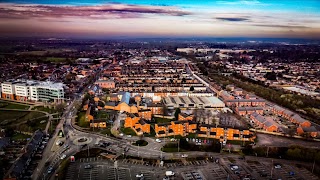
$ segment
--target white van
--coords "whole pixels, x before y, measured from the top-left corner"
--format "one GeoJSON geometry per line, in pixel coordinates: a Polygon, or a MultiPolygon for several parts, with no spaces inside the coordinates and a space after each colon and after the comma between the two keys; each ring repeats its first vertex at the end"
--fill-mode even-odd
{"type": "Polygon", "coordinates": [[[174,176],[176,174],[172,171],[166,171],[165,174],[167,176],[174,176]]]}

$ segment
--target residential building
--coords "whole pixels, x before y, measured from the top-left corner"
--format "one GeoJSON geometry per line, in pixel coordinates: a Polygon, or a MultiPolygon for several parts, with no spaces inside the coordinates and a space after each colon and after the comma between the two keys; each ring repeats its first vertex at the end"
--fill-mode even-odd
{"type": "Polygon", "coordinates": [[[310,137],[315,138],[319,136],[320,135],[320,131],[315,128],[314,126],[308,127],[299,126],[297,129],[297,133],[298,135],[310,137]]]}
{"type": "Polygon", "coordinates": [[[115,81],[111,80],[98,80],[94,83],[97,85],[99,85],[100,88],[113,89],[115,88],[115,81]]]}
{"type": "Polygon", "coordinates": [[[180,135],[181,136],[185,136],[189,134],[190,133],[195,133],[196,131],[197,125],[195,122],[185,121],[170,121],[172,122],[165,123],[161,123],[155,124],[155,127],[156,137],[163,137],[172,136],[176,136],[180,135]]]}
{"type": "Polygon", "coordinates": [[[95,120],[90,120],[90,127],[97,128],[106,128],[107,126],[106,120],[104,119],[105,120],[99,119],[93,119],[95,120]]]}
{"type": "Polygon", "coordinates": [[[197,135],[198,137],[209,138],[218,139],[222,142],[223,141],[231,140],[244,141],[253,141],[255,137],[251,131],[247,130],[236,129],[230,128],[217,127],[213,125],[201,124],[203,125],[200,125],[198,133],[197,131],[197,135]]]}
{"type": "Polygon", "coordinates": [[[251,114],[250,119],[254,122],[257,127],[269,132],[277,132],[279,127],[279,125],[270,117],[268,117],[266,118],[259,114],[255,112],[251,114]]]}

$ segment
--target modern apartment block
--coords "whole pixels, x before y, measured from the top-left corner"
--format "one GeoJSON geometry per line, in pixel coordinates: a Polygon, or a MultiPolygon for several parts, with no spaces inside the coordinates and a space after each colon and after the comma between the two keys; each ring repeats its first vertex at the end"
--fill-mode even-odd
{"type": "Polygon", "coordinates": [[[13,81],[9,81],[1,83],[1,97],[5,99],[9,99],[21,101],[49,101],[60,102],[64,100],[64,90],[63,86],[65,86],[61,83],[56,83],[48,81],[43,82],[41,81],[19,80],[15,80],[13,81]]]}

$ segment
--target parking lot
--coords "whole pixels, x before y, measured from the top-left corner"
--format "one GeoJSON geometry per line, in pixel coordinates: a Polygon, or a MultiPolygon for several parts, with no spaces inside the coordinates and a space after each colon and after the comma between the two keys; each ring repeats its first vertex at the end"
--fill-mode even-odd
{"type": "Polygon", "coordinates": [[[104,159],[101,157],[79,159],[68,167],[66,179],[73,180],[95,179],[98,180],[102,179],[113,180],[134,180],[141,179],[137,176],[143,176],[144,180],[162,180],[165,176],[165,171],[172,171],[175,173],[174,180],[209,180],[214,177],[215,180],[236,179],[243,179],[247,178],[260,180],[273,178],[274,179],[290,179],[292,180],[299,179],[313,180],[320,179],[303,168],[299,168],[289,163],[281,163],[281,168],[275,168],[275,164],[280,164],[271,159],[263,158],[258,160],[254,157],[248,157],[245,159],[235,156],[236,157],[228,157],[224,156],[223,158],[215,157],[203,160],[189,159],[185,159],[181,161],[171,162],[166,162],[162,165],[157,161],[148,160],[144,161],[136,159],[120,159],[115,163],[110,160],[104,159]],[[90,163],[91,168],[86,168],[84,167],[90,163]]]}

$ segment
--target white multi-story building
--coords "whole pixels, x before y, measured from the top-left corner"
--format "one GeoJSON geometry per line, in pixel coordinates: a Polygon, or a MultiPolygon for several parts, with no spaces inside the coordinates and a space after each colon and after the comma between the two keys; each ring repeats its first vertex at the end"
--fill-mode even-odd
{"type": "Polygon", "coordinates": [[[64,88],[62,83],[56,83],[48,81],[43,82],[39,81],[21,80],[17,80],[15,81],[7,82],[3,82],[1,85],[2,94],[1,97],[3,98],[16,100],[23,101],[31,100],[32,101],[49,101],[60,102],[64,100],[64,88]]]}

